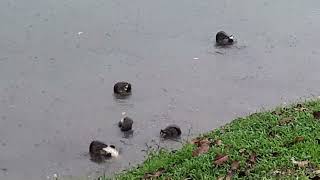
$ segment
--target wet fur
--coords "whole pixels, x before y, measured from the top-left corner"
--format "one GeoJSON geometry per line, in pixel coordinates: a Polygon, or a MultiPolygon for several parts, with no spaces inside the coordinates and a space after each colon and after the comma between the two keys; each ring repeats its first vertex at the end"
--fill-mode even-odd
{"type": "Polygon", "coordinates": [[[171,125],[167,126],[165,129],[161,129],[160,132],[160,136],[163,138],[168,139],[173,138],[177,138],[181,136],[181,131],[180,127],[179,127],[176,125],[171,125]]]}
{"type": "Polygon", "coordinates": [[[127,117],[123,118],[118,124],[119,128],[120,126],[121,131],[128,131],[132,130],[133,120],[131,118],[127,117]]]}
{"type": "Polygon", "coordinates": [[[119,96],[127,96],[131,94],[131,84],[127,82],[117,82],[114,86],[114,94],[118,95],[119,96]]]}
{"type": "Polygon", "coordinates": [[[234,41],[233,36],[228,35],[228,34],[223,31],[221,31],[217,33],[216,36],[216,45],[219,46],[226,46],[234,44],[234,41]]]}
{"type": "Polygon", "coordinates": [[[113,145],[108,145],[100,141],[93,141],[90,143],[89,150],[89,151],[91,158],[92,161],[100,163],[101,162],[112,157],[112,153],[108,152],[108,148],[111,148],[115,150],[116,152],[115,146],[113,145]]]}

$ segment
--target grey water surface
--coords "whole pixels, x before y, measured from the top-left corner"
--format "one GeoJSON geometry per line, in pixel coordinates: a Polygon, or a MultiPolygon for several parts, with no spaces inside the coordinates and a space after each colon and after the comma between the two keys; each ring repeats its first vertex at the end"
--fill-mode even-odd
{"type": "Polygon", "coordinates": [[[162,0],[134,0],[0,0],[0,180],[25,180],[52,179],[55,174],[60,177],[76,177],[93,178],[104,173],[110,175],[142,162],[149,146],[159,145],[168,148],[178,148],[181,142],[159,142],[159,130],[169,124],[179,124],[183,130],[182,141],[218,127],[238,117],[266,108],[320,94],[320,47],[320,0],[301,1],[297,0],[222,0],[186,0],[182,1],[162,0]],[[87,153],[90,141],[95,139],[116,145],[121,151],[120,157],[101,164],[93,163],[87,153]],[[123,100],[114,99],[112,92],[114,83],[123,80],[132,83],[133,92],[130,98],[123,100]],[[235,46],[224,49],[214,47],[215,33],[221,30],[233,34],[238,41],[235,46]],[[116,123],[123,117],[123,111],[134,120],[134,135],[128,139],[124,138],[116,123]]]}

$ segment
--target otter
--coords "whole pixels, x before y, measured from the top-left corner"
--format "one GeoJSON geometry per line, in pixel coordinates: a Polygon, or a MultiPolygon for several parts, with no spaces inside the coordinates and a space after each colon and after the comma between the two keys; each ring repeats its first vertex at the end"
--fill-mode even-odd
{"type": "Polygon", "coordinates": [[[119,153],[117,149],[116,149],[114,145],[108,145],[100,141],[95,141],[97,140],[90,142],[89,151],[90,155],[92,159],[93,160],[99,162],[100,162],[109,158],[116,157],[118,157],[119,153]]]}
{"type": "Polygon", "coordinates": [[[234,39],[233,35],[229,35],[223,31],[219,31],[216,35],[216,45],[219,46],[226,46],[234,44],[234,39]]]}
{"type": "Polygon", "coordinates": [[[124,117],[118,124],[118,125],[122,132],[123,131],[128,131],[132,130],[133,121],[132,119],[128,117],[124,117]]]}
{"type": "Polygon", "coordinates": [[[127,82],[117,82],[114,86],[114,94],[120,96],[127,96],[131,94],[131,84],[127,82]]]}
{"type": "Polygon", "coordinates": [[[168,139],[172,138],[176,138],[180,137],[181,133],[181,131],[180,127],[179,127],[176,125],[171,125],[167,126],[165,129],[161,129],[160,132],[160,136],[163,138],[168,139]]]}

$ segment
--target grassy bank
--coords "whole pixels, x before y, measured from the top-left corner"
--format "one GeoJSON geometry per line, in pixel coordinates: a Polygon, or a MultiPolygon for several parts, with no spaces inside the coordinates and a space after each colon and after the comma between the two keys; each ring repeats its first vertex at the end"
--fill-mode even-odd
{"type": "Polygon", "coordinates": [[[320,178],[320,114],[315,113],[320,111],[320,101],[316,100],[284,107],[278,108],[272,111],[256,113],[244,118],[239,118],[228,124],[220,128],[206,134],[184,145],[180,150],[173,152],[169,152],[164,150],[153,154],[141,165],[118,175],[116,179],[193,179],[278,179],[291,179],[299,177],[299,179],[320,178]]]}

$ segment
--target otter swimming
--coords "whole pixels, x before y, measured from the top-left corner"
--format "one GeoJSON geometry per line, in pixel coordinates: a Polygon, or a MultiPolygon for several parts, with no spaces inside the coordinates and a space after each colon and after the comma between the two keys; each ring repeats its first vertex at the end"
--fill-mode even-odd
{"type": "Polygon", "coordinates": [[[161,129],[160,132],[160,136],[163,138],[168,139],[173,138],[177,138],[181,135],[181,131],[180,127],[179,127],[176,125],[171,125],[167,126],[165,129],[161,129]]]}
{"type": "Polygon", "coordinates": [[[120,126],[121,131],[128,131],[132,130],[133,121],[132,119],[128,117],[124,117],[118,124],[119,128],[120,126]]]}
{"type": "Polygon", "coordinates": [[[94,161],[100,162],[109,158],[116,157],[118,157],[119,153],[116,149],[114,145],[108,145],[100,141],[92,141],[90,144],[89,148],[89,152],[92,159],[94,161]]]}
{"type": "Polygon", "coordinates": [[[234,44],[234,39],[233,35],[229,35],[223,31],[219,31],[216,35],[216,45],[219,46],[226,46],[234,44]]]}
{"type": "Polygon", "coordinates": [[[131,94],[131,84],[127,82],[117,82],[114,86],[114,94],[121,96],[127,96],[131,94]]]}

